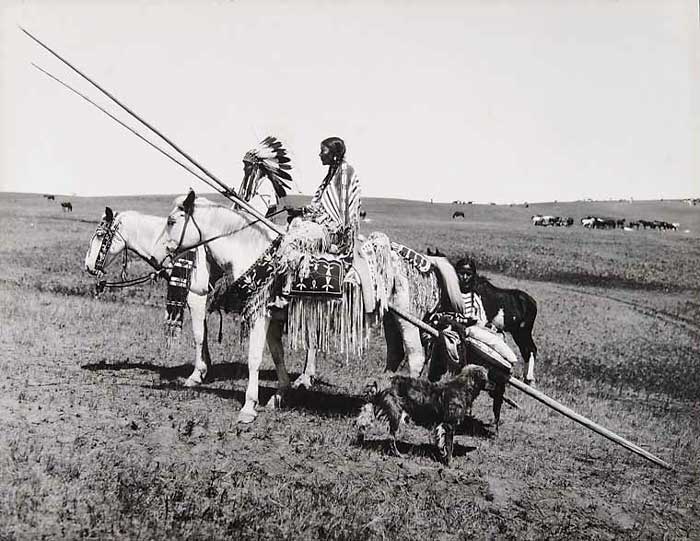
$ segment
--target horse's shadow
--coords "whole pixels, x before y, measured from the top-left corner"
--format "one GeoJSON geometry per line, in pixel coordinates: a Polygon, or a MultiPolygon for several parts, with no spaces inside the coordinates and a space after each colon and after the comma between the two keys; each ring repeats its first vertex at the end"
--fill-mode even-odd
{"type": "MultiPolygon", "coordinates": [[[[160,383],[141,386],[152,389],[200,393],[213,395],[226,400],[234,400],[241,404],[245,403],[245,390],[227,389],[207,386],[215,381],[227,381],[247,379],[248,371],[246,364],[236,362],[215,364],[210,367],[206,384],[193,388],[183,386],[179,381],[189,376],[192,370],[192,364],[185,364],[174,366],[165,366],[144,362],[134,362],[124,361],[113,363],[103,361],[82,365],[81,369],[93,371],[143,370],[158,373],[161,379],[160,383]]],[[[306,411],[320,416],[329,417],[339,416],[348,417],[357,415],[365,402],[362,396],[337,392],[329,392],[325,389],[337,387],[332,384],[316,379],[315,389],[308,390],[304,388],[289,389],[285,395],[283,407],[306,411]]],[[[469,417],[456,428],[455,434],[483,438],[490,438],[496,435],[488,425],[473,417],[469,417]]],[[[277,391],[277,387],[260,384],[259,389],[259,404],[266,404],[277,391]]],[[[260,380],[277,382],[277,374],[275,370],[260,370],[260,380]]],[[[290,381],[296,379],[300,373],[290,373],[290,381]]]]}
{"type": "MultiPolygon", "coordinates": [[[[81,369],[92,371],[103,371],[142,370],[158,373],[161,379],[171,382],[186,378],[193,372],[193,365],[189,363],[173,366],[164,366],[146,362],[131,362],[127,361],[113,362],[103,361],[81,365],[81,369]]],[[[246,379],[248,375],[247,364],[234,362],[232,363],[220,363],[210,366],[207,376],[207,384],[219,381],[246,379]]],[[[260,370],[259,379],[276,381],[277,375],[275,370],[260,370]]],[[[290,378],[294,379],[300,375],[297,373],[290,373],[290,378]]]]}
{"type": "MultiPolygon", "coordinates": [[[[228,400],[235,400],[241,404],[245,403],[245,390],[227,389],[207,386],[214,382],[247,379],[248,375],[247,365],[243,363],[223,363],[212,365],[207,376],[207,381],[204,385],[193,388],[185,387],[177,382],[189,376],[192,370],[192,364],[184,364],[176,366],[164,366],[141,362],[123,362],[112,363],[102,362],[81,365],[82,369],[93,371],[143,370],[158,373],[161,379],[160,383],[144,386],[152,389],[201,393],[213,395],[228,400]]],[[[355,395],[331,392],[319,389],[308,390],[300,388],[287,390],[284,400],[284,407],[307,411],[322,416],[353,416],[357,414],[364,403],[363,397],[355,395]]],[[[260,384],[259,389],[259,404],[266,404],[277,391],[277,387],[260,384]]],[[[261,370],[259,376],[261,381],[277,381],[277,374],[275,370],[261,370]]],[[[315,385],[322,388],[336,387],[332,384],[317,380],[315,385]]],[[[300,373],[290,373],[290,381],[296,379],[300,373]]]]}
{"type": "MultiPolygon", "coordinates": [[[[303,388],[289,389],[284,396],[283,408],[288,409],[302,410],[323,417],[352,417],[358,414],[364,402],[361,396],[339,393],[333,393],[320,390],[307,390],[303,388]]],[[[245,404],[245,390],[239,389],[225,389],[203,386],[190,389],[171,382],[166,382],[159,385],[145,385],[149,388],[188,391],[213,395],[228,400],[233,400],[241,404],[245,404]]],[[[277,391],[277,387],[259,385],[259,404],[267,404],[272,397],[277,391]]]]}

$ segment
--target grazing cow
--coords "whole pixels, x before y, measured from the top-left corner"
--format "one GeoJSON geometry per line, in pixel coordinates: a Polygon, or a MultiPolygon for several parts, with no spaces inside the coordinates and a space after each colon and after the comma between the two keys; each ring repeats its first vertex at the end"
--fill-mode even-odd
{"type": "Polygon", "coordinates": [[[73,209],[72,204],[71,202],[65,201],[60,203],[63,211],[66,212],[72,212],[73,209]]]}
{"type": "Polygon", "coordinates": [[[617,223],[615,219],[595,217],[593,216],[587,216],[583,218],[582,217],[581,222],[584,227],[591,229],[609,229],[607,228],[616,229],[617,223]]]}
{"type": "Polygon", "coordinates": [[[534,226],[552,226],[557,224],[558,217],[546,215],[545,216],[541,215],[535,215],[531,218],[534,226]]]}
{"type": "Polygon", "coordinates": [[[53,195],[44,195],[44,197],[48,200],[55,200],[55,196],[53,195]]]}
{"type": "Polygon", "coordinates": [[[459,260],[455,266],[461,291],[466,305],[475,305],[474,296],[480,299],[486,321],[500,332],[509,332],[519,349],[525,364],[524,369],[524,381],[530,384],[534,382],[534,365],[537,354],[537,348],[532,337],[532,333],[537,313],[537,303],[530,295],[518,289],[505,289],[494,286],[484,277],[478,275],[475,262],[469,259],[464,258],[459,260]]]}
{"type": "Polygon", "coordinates": [[[585,217],[580,220],[583,227],[588,228],[590,229],[594,227],[595,222],[595,218],[590,216],[586,216],[588,217],[585,217]]]}
{"type": "Polygon", "coordinates": [[[567,217],[564,225],[567,227],[573,226],[574,222],[574,219],[571,217],[567,217]]]}
{"type": "Polygon", "coordinates": [[[465,217],[464,212],[460,211],[455,211],[452,216],[452,219],[455,219],[461,217],[463,220],[465,217]]]}
{"type": "Polygon", "coordinates": [[[616,227],[619,228],[624,228],[626,220],[624,219],[617,219],[616,222],[616,227]]]}

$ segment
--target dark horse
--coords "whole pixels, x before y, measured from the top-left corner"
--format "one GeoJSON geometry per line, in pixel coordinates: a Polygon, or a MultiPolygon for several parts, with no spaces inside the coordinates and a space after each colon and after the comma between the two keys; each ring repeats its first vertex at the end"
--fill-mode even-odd
{"type": "Polygon", "coordinates": [[[464,212],[460,211],[455,211],[452,216],[452,219],[455,219],[459,217],[464,218],[465,218],[464,212]]]}
{"type": "Polygon", "coordinates": [[[73,209],[72,204],[71,202],[61,202],[61,206],[63,211],[68,211],[72,212],[73,209]]]}
{"type": "Polygon", "coordinates": [[[493,326],[500,332],[509,332],[519,349],[525,364],[523,372],[525,382],[531,385],[534,381],[534,365],[537,354],[537,348],[532,337],[532,333],[537,313],[537,303],[530,295],[519,289],[505,289],[494,286],[487,278],[478,275],[475,262],[464,258],[459,260],[455,266],[463,296],[474,293],[480,297],[488,323],[493,326]]]}
{"type": "Polygon", "coordinates": [[[442,253],[437,246],[433,252],[430,247],[428,247],[426,253],[426,255],[436,257],[447,257],[446,254],[442,253]]]}

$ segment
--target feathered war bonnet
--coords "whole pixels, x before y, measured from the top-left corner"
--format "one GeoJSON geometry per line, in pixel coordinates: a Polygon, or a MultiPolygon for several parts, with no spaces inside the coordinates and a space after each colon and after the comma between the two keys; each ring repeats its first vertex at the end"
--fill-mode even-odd
{"type": "Polygon", "coordinates": [[[280,141],[274,137],[268,136],[257,146],[246,153],[243,158],[244,166],[244,178],[240,190],[240,196],[248,200],[254,195],[258,187],[256,181],[259,171],[270,180],[278,198],[284,197],[289,189],[292,178],[289,172],[291,169],[290,160],[285,149],[280,141]]]}

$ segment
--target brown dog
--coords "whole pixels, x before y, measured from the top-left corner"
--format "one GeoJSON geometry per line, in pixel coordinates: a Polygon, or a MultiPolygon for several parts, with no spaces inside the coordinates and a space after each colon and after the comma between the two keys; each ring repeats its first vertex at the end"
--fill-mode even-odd
{"type": "Polygon", "coordinates": [[[392,441],[391,448],[396,455],[401,456],[396,446],[396,434],[406,416],[410,417],[416,424],[432,430],[440,461],[448,465],[452,455],[455,428],[471,413],[472,404],[482,390],[489,390],[491,385],[488,379],[488,372],[484,367],[476,365],[467,365],[455,376],[441,383],[401,376],[393,376],[388,381],[380,382],[375,381],[366,388],[367,403],[357,420],[359,441],[364,438],[364,434],[375,418],[386,419],[389,424],[392,441]]]}

